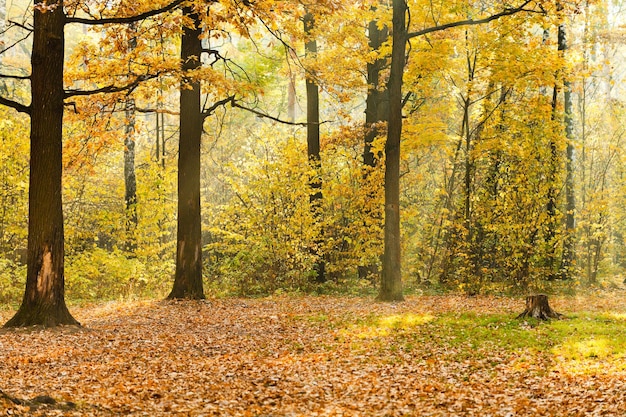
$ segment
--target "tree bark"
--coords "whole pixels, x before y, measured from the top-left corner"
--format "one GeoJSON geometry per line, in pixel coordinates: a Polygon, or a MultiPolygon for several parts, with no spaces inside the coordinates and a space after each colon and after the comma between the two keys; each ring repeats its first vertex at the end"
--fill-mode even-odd
{"type": "Polygon", "coordinates": [[[200,57],[202,50],[201,36],[202,32],[200,18],[192,8],[188,6],[183,8],[183,14],[192,18],[194,27],[184,27],[181,45],[181,54],[182,70],[188,74],[183,75],[180,91],[180,129],[178,171],[178,211],[176,268],[173,288],[168,299],[204,299],[202,276],[201,216],[200,201],[200,162],[203,119],[201,107],[200,81],[188,73],[201,66],[200,57]]]}
{"type": "MultiPolygon", "coordinates": [[[[376,137],[382,133],[380,123],[388,120],[388,90],[386,84],[381,91],[380,73],[385,67],[386,63],[386,59],[377,58],[374,62],[367,64],[367,80],[368,88],[366,101],[365,120],[366,126],[364,142],[363,158],[363,162],[366,167],[374,168],[377,164],[377,156],[372,151],[372,144],[376,137]]],[[[380,29],[378,27],[378,21],[371,21],[368,26],[369,40],[369,46],[371,51],[378,51],[382,45],[388,38],[389,32],[387,27],[380,29]]]]}
{"type": "MultiPolygon", "coordinates": [[[[560,272],[561,279],[571,279],[573,263],[575,256],[575,238],[574,234],[575,224],[575,211],[576,207],[574,185],[574,168],[573,164],[574,154],[574,141],[573,110],[571,87],[570,81],[565,77],[563,82],[564,98],[564,115],[565,135],[567,143],[566,149],[565,168],[566,173],[565,184],[565,227],[560,272]]],[[[565,54],[568,49],[566,28],[563,22],[558,29],[558,50],[565,54]]]]}
{"type": "MultiPolygon", "coordinates": [[[[124,143],[124,168],[125,190],[126,224],[126,235],[125,250],[133,254],[136,249],[136,232],[138,224],[137,203],[137,189],[135,167],[135,140],[134,136],[135,128],[135,99],[129,96],[126,99],[125,113],[126,119],[124,143]]],[[[128,47],[131,51],[135,49],[137,45],[137,41],[135,33],[135,24],[131,24],[128,30],[132,32],[128,47]]]]}
{"type": "Polygon", "coordinates": [[[565,168],[566,172],[565,187],[566,202],[565,213],[566,218],[565,229],[561,267],[561,279],[571,279],[573,271],[572,270],[575,257],[575,215],[576,205],[574,185],[574,130],[572,113],[573,109],[571,94],[571,84],[567,79],[564,83],[564,97],[565,129],[567,142],[565,168]]]}
{"type": "Polygon", "coordinates": [[[387,137],[385,148],[385,211],[383,268],[380,289],[378,299],[382,301],[403,301],[401,273],[400,211],[399,206],[400,154],[400,145],[402,129],[402,93],[403,75],[406,57],[406,44],[407,40],[406,23],[407,4],[405,0],[393,0],[393,9],[392,54],[390,76],[388,85],[389,95],[389,119],[387,137]]]}
{"type": "Polygon", "coordinates": [[[537,295],[531,295],[526,297],[526,309],[521,314],[517,316],[517,319],[528,317],[544,320],[547,320],[553,318],[558,319],[562,318],[562,314],[555,312],[549,305],[548,300],[548,296],[544,294],[539,294],[537,295]]]}
{"type": "MultiPolygon", "coordinates": [[[[313,250],[316,260],[314,267],[317,282],[322,283],[326,281],[325,272],[325,264],[323,254],[320,248],[323,242],[323,230],[321,214],[322,206],[322,182],[319,175],[321,167],[320,146],[319,101],[319,88],[313,75],[307,70],[306,79],[307,119],[307,154],[309,163],[314,175],[309,182],[311,190],[310,193],[310,201],[311,209],[319,230],[319,234],[314,243],[315,249],[313,250]]],[[[317,43],[312,34],[315,24],[314,16],[309,11],[304,17],[304,31],[306,36],[305,49],[305,53],[307,57],[314,57],[317,53],[317,43]]]]}
{"type": "Polygon", "coordinates": [[[44,12],[37,5],[34,9],[31,89],[32,87],[30,150],[29,213],[26,287],[22,303],[16,314],[6,323],[5,327],[18,327],[36,325],[51,327],[58,325],[79,325],[66,307],[64,296],[64,236],[62,202],[62,141],[64,98],[63,76],[64,54],[64,26],[65,18],[62,0],[50,0],[43,3],[49,9],[44,12]]]}
{"type": "MultiPolygon", "coordinates": [[[[372,62],[367,64],[367,91],[365,117],[365,128],[363,154],[363,183],[366,188],[364,215],[372,221],[381,221],[377,210],[371,210],[369,200],[375,200],[377,195],[376,184],[372,184],[371,174],[378,164],[379,155],[375,155],[372,150],[372,146],[375,139],[385,131],[382,124],[388,120],[388,93],[387,84],[381,82],[381,72],[387,64],[387,59],[379,58],[372,62]]],[[[369,47],[371,51],[378,51],[384,42],[388,39],[389,31],[386,26],[379,30],[377,20],[372,20],[368,27],[369,47]]],[[[358,266],[358,275],[360,279],[373,279],[381,274],[375,261],[368,264],[358,266]]],[[[367,220],[363,226],[367,227],[367,220]]]]}

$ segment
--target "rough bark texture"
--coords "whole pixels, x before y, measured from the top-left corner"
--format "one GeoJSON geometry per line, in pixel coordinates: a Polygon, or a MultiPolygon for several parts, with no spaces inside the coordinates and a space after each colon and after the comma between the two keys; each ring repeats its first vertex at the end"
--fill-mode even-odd
{"type": "MultiPolygon", "coordinates": [[[[201,215],[200,202],[200,166],[201,142],[203,119],[201,108],[201,102],[200,81],[190,78],[183,78],[180,94],[180,129],[178,171],[178,208],[176,269],[173,289],[167,298],[174,299],[204,299],[202,276],[201,215]]],[[[194,13],[190,7],[185,7],[182,12],[194,20],[194,27],[184,28],[181,49],[181,59],[183,71],[189,71],[198,68],[201,64],[199,60],[202,50],[200,36],[202,31],[198,15],[194,13]]]]}
{"type": "Polygon", "coordinates": [[[64,302],[64,237],[62,203],[62,132],[64,101],[63,78],[64,50],[64,21],[63,4],[61,0],[44,2],[51,9],[43,13],[35,6],[33,26],[32,74],[31,78],[32,88],[30,151],[29,213],[26,286],[23,301],[15,316],[6,323],[5,327],[18,327],[36,325],[51,327],[58,325],[75,325],[79,324],[71,315],[64,302]]]}
{"type": "Polygon", "coordinates": [[[518,319],[528,317],[530,317],[542,320],[554,319],[558,319],[562,317],[562,315],[556,312],[549,306],[548,299],[547,295],[543,294],[536,295],[531,295],[526,297],[526,309],[517,317],[518,319]]]}
{"type": "MultiPolygon", "coordinates": [[[[307,119],[307,152],[309,164],[314,171],[317,172],[321,169],[320,146],[319,103],[319,88],[312,74],[307,72],[306,79],[307,119]]],[[[322,187],[321,179],[317,175],[310,180],[311,193],[310,196],[310,203],[316,222],[321,223],[322,187]]],[[[315,25],[314,17],[311,13],[307,13],[304,18],[304,31],[307,36],[307,40],[305,44],[305,52],[308,57],[314,57],[317,53],[317,45],[316,40],[311,36],[315,25]]],[[[316,277],[316,281],[322,283],[326,281],[325,272],[325,264],[322,253],[319,248],[323,241],[323,229],[320,225],[319,237],[316,240],[314,254],[316,258],[316,262],[314,266],[314,270],[316,277]]]]}
{"type": "Polygon", "coordinates": [[[402,129],[402,91],[403,77],[406,55],[406,14],[407,6],[405,0],[393,0],[393,14],[392,57],[389,84],[389,121],[387,139],[385,147],[385,211],[383,267],[380,292],[377,298],[382,301],[403,301],[401,273],[400,211],[399,206],[400,149],[400,144],[402,129]]]}

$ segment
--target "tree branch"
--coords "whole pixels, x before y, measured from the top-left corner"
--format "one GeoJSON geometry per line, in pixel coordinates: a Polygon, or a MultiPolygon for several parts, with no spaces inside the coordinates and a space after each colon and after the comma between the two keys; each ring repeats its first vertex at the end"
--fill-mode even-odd
{"type": "Polygon", "coordinates": [[[31,108],[30,106],[26,106],[22,104],[12,100],[7,99],[1,96],[0,97],[0,105],[3,105],[14,109],[19,112],[31,115],[31,108]]]}
{"type": "Polygon", "coordinates": [[[179,114],[181,113],[166,109],[150,108],[143,108],[135,107],[135,111],[139,113],[149,113],[166,114],[178,116],[181,115],[179,114]]]}
{"type": "MultiPolygon", "coordinates": [[[[252,113],[260,117],[269,119],[282,124],[294,126],[306,126],[314,123],[300,122],[292,122],[281,119],[255,109],[247,107],[237,103],[236,101],[233,101],[231,105],[234,107],[242,109],[252,113]]],[[[328,121],[319,122],[314,124],[320,124],[328,123],[328,121]]]]}
{"type": "Polygon", "coordinates": [[[467,26],[483,24],[503,17],[512,15],[522,11],[532,12],[536,12],[535,10],[523,9],[534,0],[527,0],[522,4],[515,8],[507,8],[501,12],[478,20],[470,19],[448,23],[424,29],[414,32],[406,33],[407,40],[419,36],[434,32],[441,31],[451,28],[462,26],[467,26]]]}
{"type": "Polygon", "coordinates": [[[8,46],[1,50],[0,49],[0,54],[2,54],[18,45],[19,44],[23,41],[27,39],[32,33],[32,31],[30,31],[24,36],[20,39],[14,42],[8,46]]]}
{"type": "Polygon", "coordinates": [[[218,101],[213,104],[212,106],[205,110],[201,113],[203,119],[209,117],[218,107],[223,106],[230,102],[232,107],[234,107],[235,101],[235,97],[234,95],[218,101]]]}
{"type": "Polygon", "coordinates": [[[23,76],[17,75],[4,74],[0,73],[0,78],[10,79],[23,80],[29,80],[31,76],[27,75],[23,76]]]}
{"type": "MultiPolygon", "coordinates": [[[[216,109],[221,106],[225,106],[226,104],[230,103],[231,107],[238,108],[247,111],[256,115],[256,116],[269,119],[279,123],[294,126],[306,126],[310,123],[304,122],[292,122],[281,119],[255,109],[247,107],[238,103],[234,95],[218,101],[214,103],[211,107],[202,112],[203,119],[213,114],[216,109]]],[[[318,122],[317,124],[327,123],[327,120],[322,122],[318,122]]]]}
{"type": "Polygon", "coordinates": [[[35,31],[34,30],[32,26],[27,26],[24,24],[17,22],[13,20],[8,20],[8,23],[12,25],[16,26],[24,30],[31,32],[35,31]]]}
{"type": "Polygon", "coordinates": [[[113,93],[125,91],[131,91],[135,89],[141,82],[158,77],[162,73],[155,73],[157,74],[143,75],[137,76],[135,80],[128,84],[121,86],[110,85],[108,86],[92,90],[66,90],[64,98],[68,98],[76,96],[85,96],[104,93],[113,93]]]}
{"type": "Polygon", "coordinates": [[[78,23],[88,25],[120,24],[126,24],[136,22],[170,11],[174,9],[186,0],[174,0],[169,4],[161,8],[142,13],[137,15],[124,17],[118,17],[95,19],[76,17],[66,17],[66,23],[78,23]]]}

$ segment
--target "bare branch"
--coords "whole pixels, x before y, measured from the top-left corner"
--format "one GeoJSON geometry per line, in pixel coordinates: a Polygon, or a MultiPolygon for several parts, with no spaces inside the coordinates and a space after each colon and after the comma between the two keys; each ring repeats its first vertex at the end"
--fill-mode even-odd
{"type": "MultiPolygon", "coordinates": [[[[281,119],[255,109],[244,106],[234,101],[230,104],[234,107],[242,109],[252,113],[260,117],[269,119],[282,124],[294,126],[305,126],[315,123],[299,122],[292,122],[281,119]]],[[[330,121],[323,121],[314,124],[320,124],[328,123],[330,121]]]]}
{"type": "Polygon", "coordinates": [[[136,22],[173,10],[187,0],[175,0],[162,8],[153,10],[132,16],[122,17],[118,17],[95,19],[76,17],[66,17],[66,23],[78,23],[88,25],[120,24],[126,24],[136,22]]]}
{"type": "Polygon", "coordinates": [[[3,105],[14,109],[19,112],[31,115],[31,108],[30,106],[26,106],[22,104],[12,100],[4,98],[5,97],[0,96],[0,105],[3,105]]]}
{"type": "Polygon", "coordinates": [[[232,106],[234,106],[235,100],[235,96],[230,96],[226,98],[216,102],[210,107],[202,112],[202,117],[205,118],[209,116],[219,107],[224,106],[228,103],[230,102],[232,106]]]}
{"type": "Polygon", "coordinates": [[[1,50],[0,49],[0,54],[1,54],[13,48],[19,44],[23,41],[27,39],[32,33],[32,31],[29,31],[25,36],[18,40],[14,42],[8,46],[1,50]]]}
{"type": "Polygon", "coordinates": [[[12,25],[16,26],[22,29],[27,31],[32,32],[34,31],[33,27],[29,26],[27,26],[24,24],[17,22],[13,20],[9,20],[8,23],[12,25]]]}
{"type": "Polygon", "coordinates": [[[92,90],[66,90],[64,98],[67,98],[77,96],[85,96],[104,93],[113,93],[125,91],[133,91],[141,82],[158,77],[161,73],[155,73],[157,74],[141,75],[137,76],[133,81],[125,85],[119,86],[111,85],[104,87],[92,90]]]}
{"type": "Polygon", "coordinates": [[[30,79],[30,77],[29,75],[23,76],[7,74],[1,74],[0,72],[0,78],[10,79],[21,80],[26,80],[30,79]]]}
{"type": "MultiPolygon", "coordinates": [[[[453,22],[424,29],[414,32],[406,33],[407,40],[419,36],[434,32],[441,31],[456,27],[484,24],[503,17],[512,15],[523,11],[528,12],[538,12],[535,10],[526,9],[524,8],[534,0],[527,0],[522,4],[515,8],[507,8],[501,12],[478,20],[470,19],[453,22]]],[[[544,12],[542,11],[538,13],[544,12]]]]}
{"type": "Polygon", "coordinates": [[[181,114],[178,112],[166,109],[150,108],[143,108],[135,107],[135,111],[139,113],[147,113],[166,114],[178,116],[181,114]]]}

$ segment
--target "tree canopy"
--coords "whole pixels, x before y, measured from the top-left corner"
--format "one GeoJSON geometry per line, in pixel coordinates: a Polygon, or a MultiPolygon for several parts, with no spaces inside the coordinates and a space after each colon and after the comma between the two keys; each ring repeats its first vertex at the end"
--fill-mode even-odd
{"type": "Polygon", "coordinates": [[[106,1],[48,0],[34,5],[16,0],[0,7],[0,157],[4,171],[0,188],[0,302],[16,304],[23,293],[21,313],[10,325],[74,323],[64,304],[65,295],[77,300],[139,296],[202,298],[207,295],[342,291],[375,294],[382,300],[402,300],[404,292],[432,286],[469,293],[542,290],[551,285],[618,284],[626,266],[623,169],[622,24],[621,2],[589,1],[582,4],[526,0],[481,2],[400,0],[389,2],[233,0],[106,1]]]}

